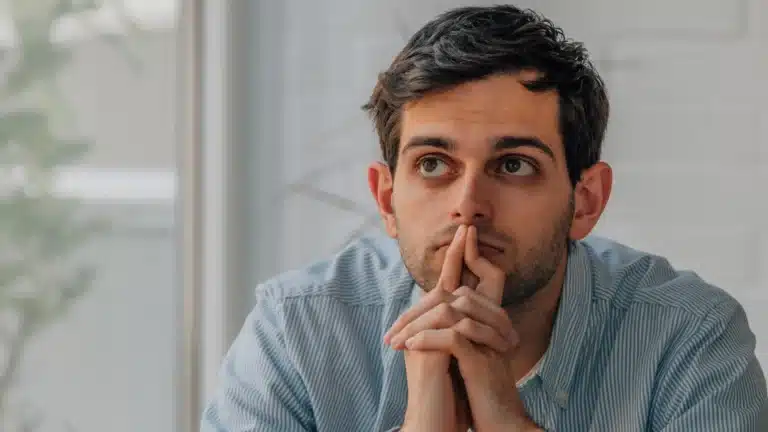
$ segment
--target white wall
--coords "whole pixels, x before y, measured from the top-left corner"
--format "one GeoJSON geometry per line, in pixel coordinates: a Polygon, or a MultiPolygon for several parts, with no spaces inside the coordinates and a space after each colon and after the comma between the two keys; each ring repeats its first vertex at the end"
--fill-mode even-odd
{"type": "MultiPolygon", "coordinates": [[[[672,1],[592,0],[576,2],[530,0],[517,3],[537,8],[563,26],[570,36],[584,41],[596,59],[610,91],[614,111],[605,145],[605,157],[615,168],[615,190],[598,232],[647,250],[668,256],[677,267],[694,269],[709,280],[723,287],[743,302],[757,336],[760,359],[768,371],[768,318],[760,312],[768,305],[768,228],[764,223],[768,214],[768,157],[768,80],[768,3],[760,0],[676,0],[672,1]]],[[[359,110],[374,84],[376,73],[383,69],[417,27],[440,11],[456,5],[497,3],[488,1],[375,1],[336,0],[321,2],[284,1],[281,32],[274,49],[281,51],[282,97],[279,109],[282,118],[281,141],[258,143],[264,146],[280,145],[282,182],[273,187],[282,194],[279,260],[274,271],[289,269],[326,255],[343,244],[351,232],[375,219],[372,202],[367,192],[364,167],[378,152],[371,126],[359,110]]],[[[273,160],[256,161],[257,167],[269,165],[275,170],[273,160]]]]}

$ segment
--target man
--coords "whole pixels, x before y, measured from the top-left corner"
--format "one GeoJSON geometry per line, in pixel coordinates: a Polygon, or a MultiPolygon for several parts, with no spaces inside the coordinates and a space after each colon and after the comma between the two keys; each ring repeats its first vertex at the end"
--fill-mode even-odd
{"type": "Polygon", "coordinates": [[[611,191],[612,169],[599,158],[609,110],[605,87],[580,44],[565,39],[561,30],[537,14],[510,6],[460,8],[444,13],[418,31],[380,78],[366,107],[374,120],[385,162],[370,165],[368,181],[390,239],[363,238],[332,259],[272,279],[258,288],[256,305],[224,361],[219,390],[204,413],[202,431],[467,431],[730,431],[768,431],[768,401],[764,376],[755,356],[755,340],[741,306],[730,296],[691,273],[675,271],[666,260],[607,240],[587,237],[605,208],[611,191]]]}

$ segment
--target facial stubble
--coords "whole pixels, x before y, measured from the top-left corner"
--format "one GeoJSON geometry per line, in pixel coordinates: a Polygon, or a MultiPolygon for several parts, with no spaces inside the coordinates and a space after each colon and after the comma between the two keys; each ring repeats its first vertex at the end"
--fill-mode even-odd
{"type": "MultiPolygon", "coordinates": [[[[561,262],[567,255],[570,228],[573,220],[574,206],[573,193],[570,198],[553,223],[548,225],[534,246],[522,251],[518,242],[513,239],[505,245],[505,260],[512,261],[510,266],[505,266],[507,269],[502,306],[507,307],[514,307],[522,305],[548,284],[556,272],[561,262]]],[[[436,249],[431,245],[423,246],[419,250],[401,235],[399,239],[400,251],[407,269],[418,285],[427,291],[431,291],[437,284],[440,270],[428,265],[435,261],[436,249]]],[[[479,279],[464,265],[462,271],[461,284],[475,288],[479,279]]],[[[398,232],[402,234],[400,221],[395,213],[398,232]]],[[[485,228],[481,225],[477,225],[481,238],[485,228]]],[[[454,232],[459,227],[452,227],[448,231],[454,232]]]]}

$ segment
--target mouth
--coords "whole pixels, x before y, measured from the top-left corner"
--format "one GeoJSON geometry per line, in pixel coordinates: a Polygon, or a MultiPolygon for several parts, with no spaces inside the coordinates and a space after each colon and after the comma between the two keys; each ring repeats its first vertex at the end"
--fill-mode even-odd
{"type": "Polygon", "coordinates": [[[503,254],[503,249],[494,245],[490,244],[480,241],[478,244],[478,248],[481,255],[503,254]]]}
{"type": "MultiPolygon", "coordinates": [[[[504,250],[503,248],[494,244],[489,243],[483,240],[478,240],[478,248],[481,255],[503,254],[504,250]]],[[[450,245],[450,241],[438,245],[437,250],[444,248],[446,248],[450,245]]]]}

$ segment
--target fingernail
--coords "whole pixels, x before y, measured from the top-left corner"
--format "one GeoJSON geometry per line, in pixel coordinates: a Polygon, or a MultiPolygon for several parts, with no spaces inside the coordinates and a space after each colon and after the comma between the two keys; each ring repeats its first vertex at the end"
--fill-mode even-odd
{"type": "Polygon", "coordinates": [[[413,344],[414,343],[413,338],[408,338],[410,339],[406,340],[405,345],[407,348],[411,348],[413,344]]]}

